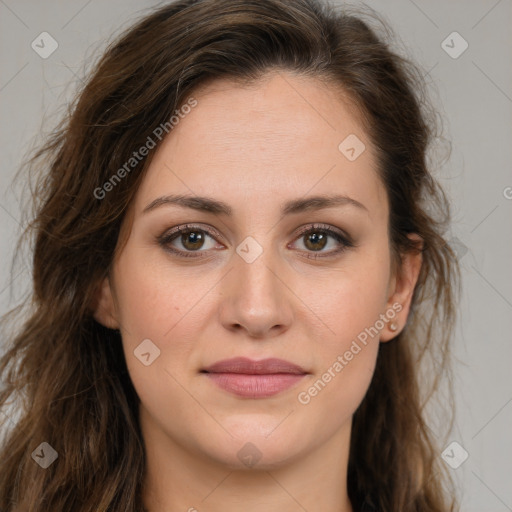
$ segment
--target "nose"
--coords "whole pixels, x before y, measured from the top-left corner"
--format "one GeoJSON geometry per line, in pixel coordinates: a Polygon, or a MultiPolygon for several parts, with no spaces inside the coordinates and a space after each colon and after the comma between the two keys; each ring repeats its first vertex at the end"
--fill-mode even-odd
{"type": "Polygon", "coordinates": [[[270,338],[281,334],[290,327],[293,317],[291,284],[278,260],[269,250],[264,252],[255,260],[249,263],[237,254],[233,255],[231,270],[223,280],[222,294],[223,298],[220,309],[220,321],[225,328],[233,332],[239,331],[252,338],[263,339],[270,338]]]}

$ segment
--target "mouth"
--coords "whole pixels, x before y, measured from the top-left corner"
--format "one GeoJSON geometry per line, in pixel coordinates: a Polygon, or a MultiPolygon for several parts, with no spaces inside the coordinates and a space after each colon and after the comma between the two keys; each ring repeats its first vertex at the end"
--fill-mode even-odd
{"type": "Polygon", "coordinates": [[[201,371],[206,377],[223,390],[240,397],[251,398],[264,398],[276,395],[292,387],[309,374],[301,367],[288,361],[273,358],[257,361],[240,357],[217,362],[201,371]]]}

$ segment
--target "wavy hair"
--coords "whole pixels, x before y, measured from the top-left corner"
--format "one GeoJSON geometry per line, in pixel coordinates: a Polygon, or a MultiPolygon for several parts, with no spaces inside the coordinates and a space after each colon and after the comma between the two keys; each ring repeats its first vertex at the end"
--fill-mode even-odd
{"type": "Polygon", "coordinates": [[[179,0],[151,12],[111,43],[93,68],[61,122],[30,160],[29,169],[34,171],[33,212],[25,237],[33,242],[33,290],[18,328],[6,327],[15,310],[3,317],[5,352],[0,361],[0,406],[14,403],[20,413],[14,428],[4,421],[5,434],[0,447],[0,509],[4,512],[45,512],[49,510],[81,512],[143,512],[142,493],[145,457],[138,420],[139,400],[128,374],[119,332],[105,328],[93,319],[91,305],[97,286],[109,272],[118,243],[121,223],[154,153],[150,153],[109,191],[107,200],[98,200],[96,190],[109,180],[160,125],[191,96],[195,88],[217,78],[230,78],[241,84],[253,83],[271,70],[288,70],[327,82],[351,99],[377,152],[379,174],[387,191],[390,207],[389,232],[392,249],[397,258],[408,251],[422,250],[422,265],[406,327],[394,340],[380,345],[374,378],[353,420],[348,473],[348,493],[356,511],[368,497],[380,512],[446,512],[456,507],[435,439],[427,421],[427,405],[441,382],[449,382],[450,341],[455,320],[459,273],[457,260],[445,238],[450,217],[449,204],[428,162],[428,151],[438,135],[436,113],[429,103],[422,71],[412,60],[393,50],[385,38],[393,33],[376,13],[309,0],[179,0]],[[45,470],[32,461],[31,454],[44,440],[60,454],[58,460],[45,470]],[[409,233],[418,233],[423,240],[423,247],[412,246],[409,233]],[[385,29],[379,36],[375,20],[385,29]]]}

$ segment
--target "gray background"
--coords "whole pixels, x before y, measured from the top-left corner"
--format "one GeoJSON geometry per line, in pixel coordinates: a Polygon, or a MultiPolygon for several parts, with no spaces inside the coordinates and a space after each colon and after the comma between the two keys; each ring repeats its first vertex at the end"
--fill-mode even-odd
{"type": "MultiPolygon", "coordinates": [[[[365,2],[386,17],[402,43],[424,70],[431,89],[432,98],[444,121],[444,136],[452,142],[451,158],[440,167],[438,176],[448,191],[453,204],[452,242],[460,254],[463,273],[463,297],[454,349],[457,411],[456,425],[449,441],[457,441],[469,454],[468,460],[452,471],[462,497],[462,510],[469,512],[503,512],[512,509],[512,444],[510,435],[512,420],[512,389],[510,370],[512,359],[512,281],[511,277],[512,247],[511,225],[512,215],[512,4],[511,0],[446,1],[392,0],[383,5],[376,1],[365,2]],[[470,46],[457,58],[453,58],[442,48],[442,42],[456,30],[470,46]]],[[[50,128],[92,62],[114,33],[128,26],[157,2],[128,0],[75,0],[66,2],[27,0],[0,0],[1,71],[0,76],[1,183],[0,196],[0,314],[15,305],[30,285],[29,256],[11,272],[10,266],[14,245],[23,224],[19,193],[24,187],[23,181],[13,190],[11,181],[24,156],[43,127],[50,128]],[[45,30],[58,42],[58,49],[44,60],[31,47],[31,43],[45,30]]],[[[454,52],[460,48],[460,41],[447,39],[454,52]]]]}

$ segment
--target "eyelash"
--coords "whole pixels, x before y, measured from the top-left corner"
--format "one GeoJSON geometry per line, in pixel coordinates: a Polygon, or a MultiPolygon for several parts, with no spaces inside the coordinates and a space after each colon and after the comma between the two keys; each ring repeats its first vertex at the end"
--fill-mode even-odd
{"type": "MultiPolygon", "coordinates": [[[[193,258],[203,258],[208,256],[198,255],[198,253],[208,252],[203,250],[191,251],[185,251],[173,248],[169,244],[179,237],[182,233],[197,232],[204,233],[213,238],[220,237],[216,232],[210,228],[206,227],[201,228],[197,225],[191,224],[186,224],[172,229],[157,238],[157,242],[167,251],[172,253],[180,257],[193,258]]],[[[355,245],[349,237],[322,224],[313,224],[300,229],[295,239],[296,240],[308,234],[323,234],[333,237],[342,247],[323,255],[319,252],[303,256],[309,259],[315,259],[332,257],[340,254],[349,248],[355,247],[355,245]]]]}

